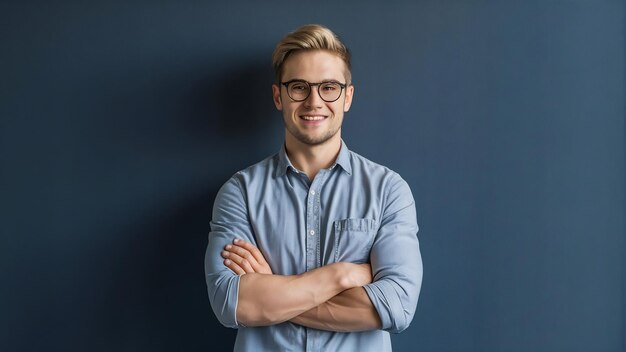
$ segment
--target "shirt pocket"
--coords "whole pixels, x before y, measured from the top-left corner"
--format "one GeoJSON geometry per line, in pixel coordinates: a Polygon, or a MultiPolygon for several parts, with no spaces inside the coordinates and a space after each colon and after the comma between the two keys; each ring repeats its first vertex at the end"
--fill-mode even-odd
{"type": "Polygon", "coordinates": [[[372,219],[344,219],[334,221],[335,247],[335,262],[341,262],[364,263],[369,262],[369,255],[378,227],[378,223],[372,219]]]}

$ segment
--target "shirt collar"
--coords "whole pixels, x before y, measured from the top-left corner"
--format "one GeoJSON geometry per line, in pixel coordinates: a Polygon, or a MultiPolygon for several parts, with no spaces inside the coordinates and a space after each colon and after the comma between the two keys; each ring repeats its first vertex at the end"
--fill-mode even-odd
{"type": "MultiPolygon", "coordinates": [[[[345,143],[342,138],[340,151],[335,162],[331,167],[331,169],[338,165],[349,175],[353,174],[350,161],[350,151],[345,143]]],[[[294,171],[298,171],[293,165],[289,159],[287,155],[285,145],[283,144],[278,154],[278,163],[275,175],[278,176],[282,176],[286,174],[287,169],[291,168],[294,171]]]]}
{"type": "Polygon", "coordinates": [[[350,160],[350,152],[347,146],[343,140],[342,138],[341,148],[338,156],[334,165],[333,166],[337,165],[341,166],[348,175],[352,175],[352,170],[350,160]]]}
{"type": "Polygon", "coordinates": [[[277,168],[275,172],[275,176],[281,176],[285,175],[288,168],[290,168],[294,170],[296,170],[294,166],[291,163],[287,155],[286,150],[284,142],[278,154],[278,163],[277,168]]]}

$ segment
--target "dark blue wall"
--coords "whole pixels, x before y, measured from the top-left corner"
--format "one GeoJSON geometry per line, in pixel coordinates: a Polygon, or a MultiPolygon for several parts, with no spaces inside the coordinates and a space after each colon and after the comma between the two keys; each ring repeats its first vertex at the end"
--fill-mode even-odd
{"type": "Polygon", "coordinates": [[[276,42],[289,30],[314,21],[331,26],[351,47],[354,57],[355,100],[344,126],[344,139],[352,149],[399,172],[409,183],[416,197],[425,270],[424,284],[415,318],[410,328],[393,339],[398,351],[625,351],[626,307],[624,52],[624,4],[620,1],[534,1],[285,2],[83,2],[62,1],[27,4],[17,1],[0,3],[0,211],[0,348],[4,351],[230,351],[235,331],[221,327],[212,315],[206,294],[202,264],[213,197],[228,176],[278,150],[283,139],[281,120],[271,101],[271,52],[276,42]]]}

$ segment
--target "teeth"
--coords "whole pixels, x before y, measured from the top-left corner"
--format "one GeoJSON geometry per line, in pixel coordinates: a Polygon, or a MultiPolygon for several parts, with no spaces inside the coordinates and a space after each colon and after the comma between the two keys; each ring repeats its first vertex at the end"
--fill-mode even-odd
{"type": "Polygon", "coordinates": [[[315,121],[324,119],[324,116],[301,116],[301,118],[302,118],[309,121],[315,121]]]}

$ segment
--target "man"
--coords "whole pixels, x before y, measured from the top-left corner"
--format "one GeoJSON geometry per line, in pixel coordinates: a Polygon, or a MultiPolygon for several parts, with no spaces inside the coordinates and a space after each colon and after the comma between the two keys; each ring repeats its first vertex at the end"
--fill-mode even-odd
{"type": "Polygon", "coordinates": [[[215,201],[205,261],[206,278],[210,301],[215,314],[223,325],[239,329],[235,345],[235,351],[391,351],[390,332],[400,332],[409,326],[415,310],[421,285],[422,267],[417,236],[417,226],[414,201],[407,183],[397,174],[349,150],[341,138],[342,121],[352,102],[354,87],[351,83],[350,56],[346,46],[328,29],[318,25],[306,25],[283,38],[274,51],[273,62],[276,72],[276,82],[272,87],[275,106],[282,114],[285,127],[285,142],[280,152],[234,175],[219,191],[215,201]]]}

